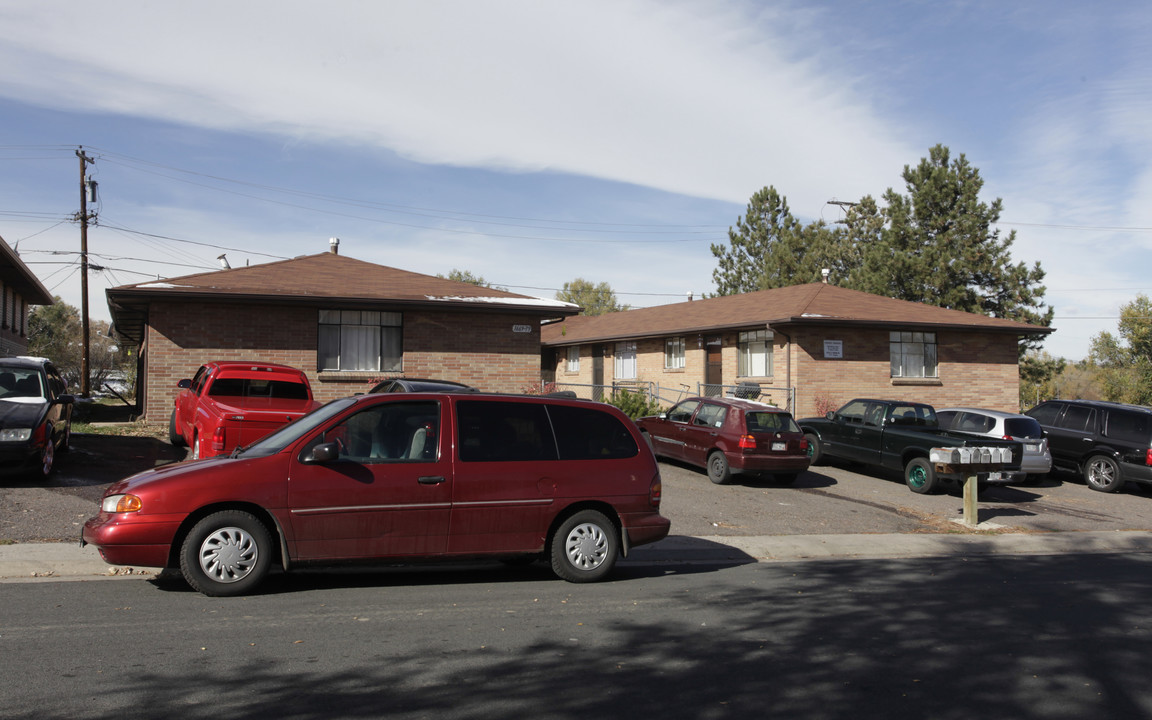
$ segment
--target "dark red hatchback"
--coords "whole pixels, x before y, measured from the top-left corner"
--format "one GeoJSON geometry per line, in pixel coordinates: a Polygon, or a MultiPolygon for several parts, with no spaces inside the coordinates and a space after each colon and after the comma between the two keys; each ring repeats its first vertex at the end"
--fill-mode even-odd
{"type": "Polygon", "coordinates": [[[664,539],[671,523],[660,514],[661,480],[657,463],[632,422],[616,408],[600,403],[565,399],[470,393],[365,394],[334,401],[232,455],[149,470],[111,485],[104,495],[99,513],[85,524],[82,541],[97,546],[106,563],[149,567],[179,567],[190,585],[210,596],[239,595],[254,589],[274,563],[284,567],[362,560],[487,557],[548,559],[555,574],[572,582],[601,580],[631,547],[664,539]]]}
{"type": "Polygon", "coordinates": [[[790,483],[809,466],[807,443],[801,430],[789,413],[774,406],[749,400],[715,397],[696,397],[681,401],[666,413],[638,419],[637,424],[657,456],[683,461],[706,469],[710,480],[718,485],[728,483],[734,474],[773,475],[778,482],[790,483]]]}

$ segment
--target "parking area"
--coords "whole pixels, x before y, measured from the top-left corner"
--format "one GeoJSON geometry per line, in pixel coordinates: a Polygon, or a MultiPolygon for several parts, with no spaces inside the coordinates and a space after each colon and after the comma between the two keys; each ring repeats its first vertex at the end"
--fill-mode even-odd
{"type": "MultiPolygon", "coordinates": [[[[1120,493],[1108,494],[1089,490],[1077,476],[1056,475],[1035,486],[1006,486],[990,488],[981,493],[978,514],[981,525],[975,531],[953,521],[963,518],[963,501],[959,491],[935,495],[918,495],[909,491],[899,477],[874,474],[845,465],[821,465],[804,472],[792,486],[736,478],[730,485],[714,485],[702,470],[663,461],[660,466],[664,483],[663,515],[671,519],[673,536],[739,536],[898,533],[1108,531],[1152,529],[1152,490],[1131,484],[1120,493]]],[[[75,435],[72,452],[62,457],[51,481],[46,484],[18,477],[0,478],[0,542],[75,541],[84,520],[96,511],[98,500],[109,483],[148,468],[183,458],[186,452],[155,438],[75,435]]]]}
{"type": "Polygon", "coordinates": [[[909,491],[900,477],[880,475],[842,465],[823,465],[812,468],[790,486],[780,486],[767,481],[738,479],[728,486],[713,485],[702,471],[683,465],[661,462],[664,487],[663,513],[672,519],[674,535],[754,535],[892,533],[1106,531],[1152,529],[1152,488],[1131,484],[1121,493],[1109,494],[1089,490],[1079,477],[1056,474],[1033,486],[996,486],[981,491],[978,505],[979,527],[976,531],[956,522],[963,518],[963,497],[958,489],[938,495],[919,495],[909,491]]]}

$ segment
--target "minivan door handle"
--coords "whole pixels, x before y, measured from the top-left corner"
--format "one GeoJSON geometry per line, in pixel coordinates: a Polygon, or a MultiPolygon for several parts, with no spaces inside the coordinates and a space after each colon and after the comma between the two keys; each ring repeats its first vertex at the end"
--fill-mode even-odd
{"type": "Polygon", "coordinates": [[[426,485],[434,485],[446,482],[446,478],[442,476],[423,476],[418,478],[418,483],[426,485]]]}

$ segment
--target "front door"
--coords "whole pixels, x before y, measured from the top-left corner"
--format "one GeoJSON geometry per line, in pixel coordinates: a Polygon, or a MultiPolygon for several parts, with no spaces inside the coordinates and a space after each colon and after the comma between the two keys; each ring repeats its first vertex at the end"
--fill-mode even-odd
{"type": "Polygon", "coordinates": [[[444,553],[447,543],[453,481],[449,446],[443,440],[442,403],[430,400],[406,401],[390,395],[387,400],[370,405],[327,429],[311,443],[336,442],[341,450],[336,460],[320,464],[304,464],[294,457],[288,483],[291,520],[296,540],[296,557],[301,560],[333,558],[370,558],[444,553]]]}
{"type": "Polygon", "coordinates": [[[723,394],[722,338],[718,336],[711,336],[706,339],[706,361],[705,382],[707,386],[704,394],[708,396],[719,396],[723,394]]]}
{"type": "Polygon", "coordinates": [[[604,345],[592,345],[592,399],[598,401],[603,401],[604,397],[603,389],[604,381],[604,345]]]}

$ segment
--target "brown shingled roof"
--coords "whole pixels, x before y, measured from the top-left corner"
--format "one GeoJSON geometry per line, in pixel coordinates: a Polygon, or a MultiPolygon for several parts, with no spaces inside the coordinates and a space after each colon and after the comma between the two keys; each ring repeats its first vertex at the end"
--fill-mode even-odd
{"type": "Polygon", "coordinates": [[[106,293],[115,326],[122,334],[138,339],[132,329],[141,329],[150,302],[159,300],[242,301],[288,304],[356,306],[361,305],[447,309],[462,311],[515,312],[551,318],[575,314],[580,309],[572,304],[538,298],[383,266],[328,252],[281,261],[109,288],[106,293]]]}
{"type": "Polygon", "coordinates": [[[889,327],[950,328],[1012,333],[1019,335],[1046,334],[1052,329],[1013,321],[884,297],[822,283],[812,283],[788,287],[626,311],[596,316],[577,316],[543,327],[542,345],[557,346],[730,329],[772,326],[781,328],[796,324],[875,325],[889,327]]]}

